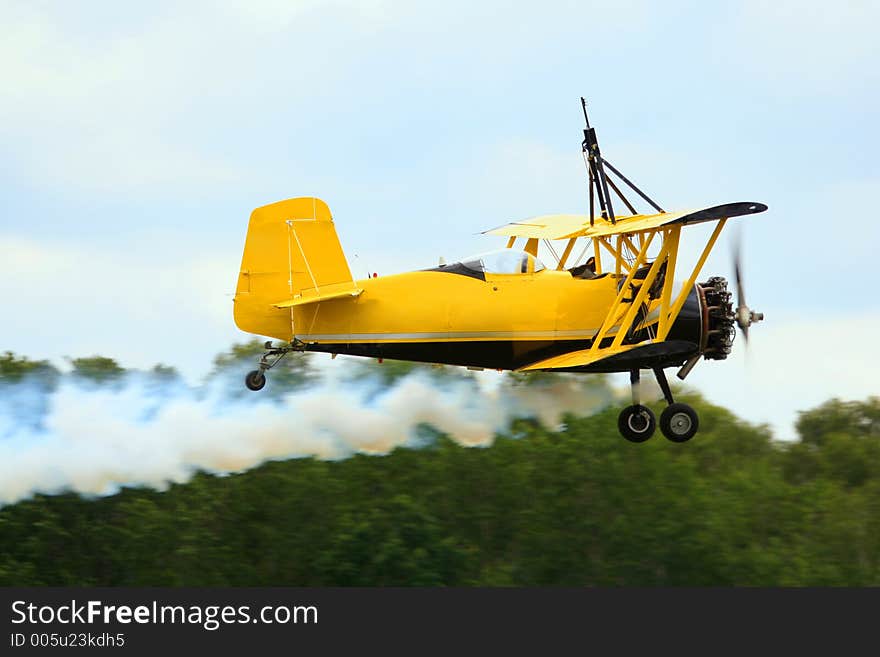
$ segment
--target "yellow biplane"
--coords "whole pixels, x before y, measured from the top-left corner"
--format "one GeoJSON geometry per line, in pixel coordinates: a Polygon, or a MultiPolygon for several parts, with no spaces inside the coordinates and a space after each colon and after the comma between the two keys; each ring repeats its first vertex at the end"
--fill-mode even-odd
{"type": "Polygon", "coordinates": [[[590,214],[538,216],[486,231],[507,238],[505,248],[420,271],[354,280],[342,250],[328,205],[316,198],[296,198],[256,208],[250,218],[234,303],[234,319],[240,330],[285,341],[282,347],[268,342],[258,369],[247,374],[246,387],[259,391],[266,383],[265,373],[290,351],[312,351],[513,371],[630,372],[634,402],[620,413],[618,425],[624,438],[637,443],[651,438],[657,422],[651,410],[639,402],[639,371],[652,369],[668,404],[659,421],[664,436],[677,443],[689,440],[698,429],[698,416],[689,405],[674,402],[663,368],[677,366],[682,380],[701,358],[723,360],[730,352],[737,323],[747,337],[748,326],[764,317],[745,306],[738,257],[735,272],[739,300],[735,309],[725,279],[717,275],[697,283],[702,268],[728,218],[766,211],[763,203],[741,202],[682,212],[666,212],[602,156],[582,98],[586,126],[582,147],[588,174],[590,214]],[[681,232],[685,226],[715,221],[714,229],[683,282],[675,279],[681,232]],[[651,214],[638,213],[622,191],[629,189],[654,209],[651,214]],[[556,264],[548,268],[537,255],[541,243],[556,264]],[[613,201],[621,201],[629,214],[616,215],[613,201]]]}

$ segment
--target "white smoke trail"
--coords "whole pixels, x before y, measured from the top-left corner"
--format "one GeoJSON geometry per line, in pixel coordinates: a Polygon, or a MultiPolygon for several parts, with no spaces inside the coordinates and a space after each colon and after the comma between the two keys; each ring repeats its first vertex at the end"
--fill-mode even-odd
{"type": "MultiPolygon", "coordinates": [[[[200,390],[172,383],[161,386],[132,377],[116,386],[84,388],[66,381],[54,392],[44,394],[45,410],[40,423],[13,414],[10,405],[0,406],[0,506],[40,493],[49,494],[71,491],[86,495],[110,495],[123,486],[148,486],[160,489],[188,480],[197,470],[228,474],[256,466],[266,461],[312,456],[322,459],[342,459],[354,453],[385,454],[399,446],[417,446],[420,425],[430,425],[464,446],[489,445],[497,433],[505,431],[514,419],[532,417],[554,428],[566,413],[586,415],[607,404],[611,394],[606,386],[585,387],[579,378],[558,377],[547,383],[523,386],[502,377],[500,385],[484,386],[473,378],[436,378],[422,372],[411,373],[386,387],[379,387],[374,380],[352,380],[325,374],[321,381],[273,400],[252,394],[231,400],[219,384],[200,390]]],[[[23,385],[9,386],[20,399],[33,398],[38,392],[23,385]]],[[[238,390],[242,383],[237,379],[224,388],[238,390]]]]}

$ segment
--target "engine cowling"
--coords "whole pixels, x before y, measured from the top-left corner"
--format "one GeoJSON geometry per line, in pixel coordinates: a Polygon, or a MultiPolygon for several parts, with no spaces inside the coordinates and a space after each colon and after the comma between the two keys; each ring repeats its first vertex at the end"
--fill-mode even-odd
{"type": "Polygon", "coordinates": [[[704,339],[701,343],[701,348],[704,358],[715,360],[725,360],[730,353],[736,334],[735,324],[736,316],[733,305],[731,292],[727,288],[728,282],[724,277],[714,276],[697,286],[702,297],[705,333],[704,339]]]}
{"type": "Polygon", "coordinates": [[[711,360],[723,360],[730,354],[736,333],[735,327],[736,317],[733,305],[731,292],[727,289],[728,282],[724,277],[714,276],[703,282],[694,285],[672,327],[668,336],[669,340],[686,340],[699,346],[695,354],[711,360]]]}

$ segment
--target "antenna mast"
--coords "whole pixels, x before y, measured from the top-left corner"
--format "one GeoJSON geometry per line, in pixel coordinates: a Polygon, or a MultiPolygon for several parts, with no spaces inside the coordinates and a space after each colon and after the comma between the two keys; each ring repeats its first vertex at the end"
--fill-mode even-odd
{"type": "Polygon", "coordinates": [[[635,210],[616,184],[606,175],[605,166],[625,184],[647,202],[659,213],[665,213],[665,211],[601,155],[595,131],[590,125],[587,111],[585,98],[581,97],[581,104],[586,125],[582,147],[588,169],[590,198],[590,225],[594,226],[594,216],[593,195],[594,189],[599,201],[602,219],[615,224],[616,220],[609,192],[609,185],[625,205],[635,214],[635,210]]]}

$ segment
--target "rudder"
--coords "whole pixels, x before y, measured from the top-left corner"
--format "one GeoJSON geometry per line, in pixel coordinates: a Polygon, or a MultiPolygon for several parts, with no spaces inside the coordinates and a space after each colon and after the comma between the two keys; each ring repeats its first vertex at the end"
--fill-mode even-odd
{"type": "Polygon", "coordinates": [[[290,341],[293,336],[290,308],[277,308],[276,304],[285,300],[304,299],[356,288],[339,241],[329,208],[322,200],[311,197],[300,197],[256,208],[250,218],[234,303],[234,317],[237,326],[243,331],[290,341]]]}

